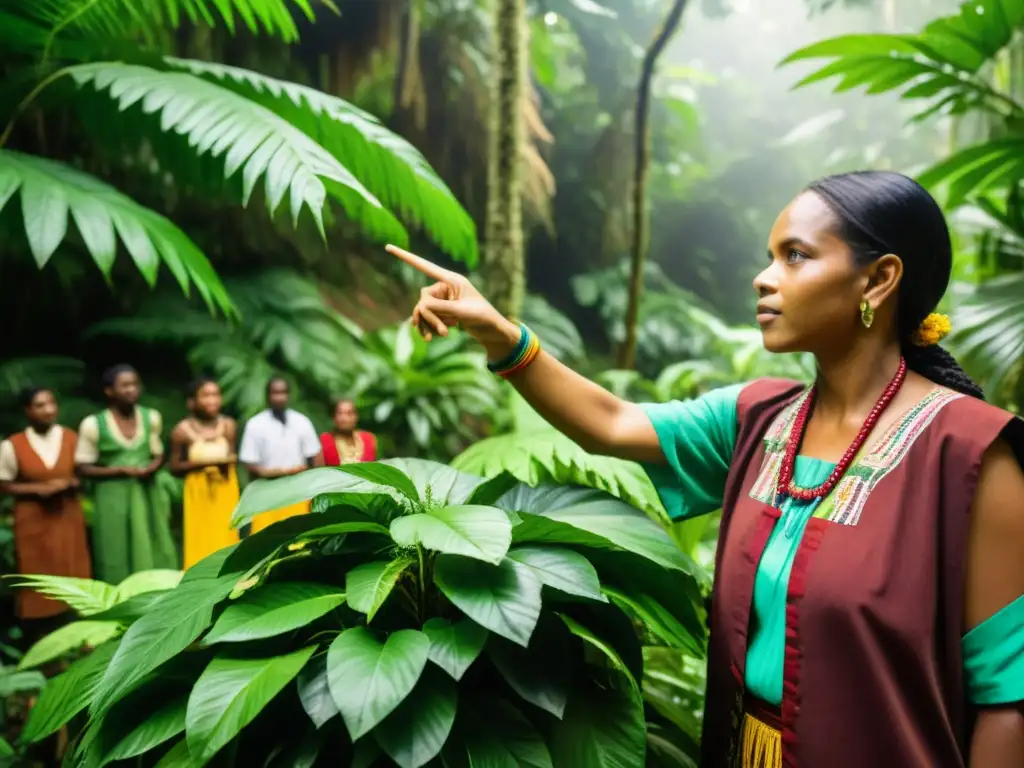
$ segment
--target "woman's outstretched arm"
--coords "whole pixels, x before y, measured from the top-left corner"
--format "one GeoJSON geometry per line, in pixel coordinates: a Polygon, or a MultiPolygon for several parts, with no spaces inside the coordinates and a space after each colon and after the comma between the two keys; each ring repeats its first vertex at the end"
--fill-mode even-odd
{"type": "MultiPolygon", "coordinates": [[[[588,451],[635,461],[658,462],[664,460],[655,429],[640,406],[621,399],[559,362],[544,351],[529,365],[508,379],[533,408],[551,424],[588,451]]],[[[520,327],[501,315],[464,276],[454,273],[400,248],[389,245],[386,250],[437,282],[423,290],[410,319],[428,341],[434,335],[446,336],[450,328],[458,326],[484,346],[489,360],[498,361],[508,356],[520,341],[520,327]]]]}

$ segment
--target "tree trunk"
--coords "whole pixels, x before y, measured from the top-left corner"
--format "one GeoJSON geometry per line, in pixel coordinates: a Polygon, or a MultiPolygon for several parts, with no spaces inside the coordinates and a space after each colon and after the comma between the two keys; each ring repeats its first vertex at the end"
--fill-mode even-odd
{"type": "Polygon", "coordinates": [[[629,283],[629,296],[625,322],[626,338],[620,350],[618,365],[620,369],[633,369],[635,362],[638,321],[649,235],[649,225],[646,208],[646,187],[651,151],[651,141],[648,123],[651,85],[657,61],[679,26],[687,0],[672,0],[672,5],[645,54],[638,87],[634,121],[635,161],[633,195],[633,237],[629,283]]]}
{"type": "Polygon", "coordinates": [[[525,287],[525,278],[521,186],[521,158],[524,133],[524,123],[521,107],[524,93],[528,53],[525,47],[525,0],[497,0],[494,29],[494,46],[492,58],[492,94],[489,119],[490,143],[488,157],[486,225],[482,266],[484,283],[489,298],[497,309],[510,318],[517,318],[521,310],[525,287]]]}

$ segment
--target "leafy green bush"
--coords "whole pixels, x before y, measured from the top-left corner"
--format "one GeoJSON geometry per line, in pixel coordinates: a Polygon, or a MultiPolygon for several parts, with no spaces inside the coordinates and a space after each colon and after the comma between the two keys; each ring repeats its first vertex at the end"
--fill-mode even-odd
{"type": "Polygon", "coordinates": [[[192,567],[177,587],[158,598],[121,638],[104,644],[49,683],[26,727],[26,740],[39,740],[87,708],[90,722],[74,744],[74,765],[99,767],[118,760],[140,758],[140,765],[195,766],[231,761],[236,765],[468,766],[490,765],[565,768],[644,765],[648,739],[640,680],[644,661],[638,628],[645,628],[670,646],[701,656],[704,646],[703,614],[693,566],[658,525],[632,507],[596,490],[554,487],[528,488],[505,474],[487,481],[426,460],[397,460],[314,470],[292,478],[249,485],[236,512],[236,524],[269,509],[312,497],[312,514],[282,521],[192,567]]]}

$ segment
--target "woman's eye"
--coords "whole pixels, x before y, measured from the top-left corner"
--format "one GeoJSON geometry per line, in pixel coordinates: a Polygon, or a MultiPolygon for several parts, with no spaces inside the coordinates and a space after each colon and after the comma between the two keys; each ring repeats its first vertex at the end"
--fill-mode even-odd
{"type": "Polygon", "coordinates": [[[789,249],[787,252],[787,263],[793,263],[807,259],[807,255],[802,252],[795,249],[789,249]]]}

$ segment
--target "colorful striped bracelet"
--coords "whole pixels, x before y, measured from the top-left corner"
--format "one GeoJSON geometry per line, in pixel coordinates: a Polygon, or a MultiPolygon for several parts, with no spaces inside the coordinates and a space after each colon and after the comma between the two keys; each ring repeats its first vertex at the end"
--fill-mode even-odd
{"type": "Polygon", "coordinates": [[[494,363],[488,363],[487,369],[505,379],[522,370],[536,358],[541,349],[538,337],[524,324],[520,323],[521,335],[517,345],[507,357],[494,363]]]}

